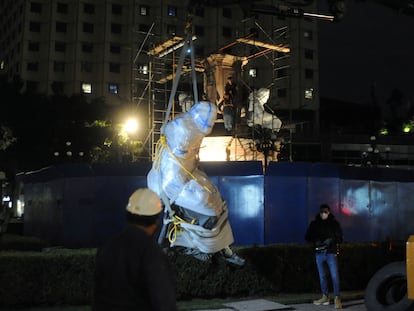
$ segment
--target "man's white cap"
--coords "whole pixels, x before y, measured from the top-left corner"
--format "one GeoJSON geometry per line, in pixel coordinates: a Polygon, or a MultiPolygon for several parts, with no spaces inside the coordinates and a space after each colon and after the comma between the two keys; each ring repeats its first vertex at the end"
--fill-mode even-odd
{"type": "Polygon", "coordinates": [[[126,209],[127,211],[135,215],[144,216],[152,216],[158,214],[162,211],[162,206],[161,201],[158,195],[149,188],[140,188],[135,191],[130,197],[126,209]]]}

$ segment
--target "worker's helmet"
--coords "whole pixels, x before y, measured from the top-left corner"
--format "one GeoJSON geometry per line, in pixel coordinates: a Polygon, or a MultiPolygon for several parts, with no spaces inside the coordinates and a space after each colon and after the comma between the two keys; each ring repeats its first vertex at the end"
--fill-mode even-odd
{"type": "Polygon", "coordinates": [[[153,216],[159,214],[162,210],[162,206],[161,201],[158,195],[149,188],[142,188],[138,189],[130,196],[126,209],[129,213],[140,216],[153,216]]]}

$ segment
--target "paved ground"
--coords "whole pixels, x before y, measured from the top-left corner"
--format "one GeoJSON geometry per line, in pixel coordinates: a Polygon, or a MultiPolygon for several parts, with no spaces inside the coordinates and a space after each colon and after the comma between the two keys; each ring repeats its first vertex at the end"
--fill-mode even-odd
{"type": "MultiPolygon", "coordinates": [[[[317,306],[311,303],[293,304],[282,304],[268,300],[264,299],[256,299],[254,300],[250,300],[239,302],[225,303],[221,309],[212,309],[196,310],[199,311],[280,311],[287,310],[306,311],[322,311],[335,310],[333,304],[326,306],[317,306]]],[[[358,300],[344,301],[343,305],[343,309],[355,311],[366,311],[363,298],[358,300]]]]}
{"type": "MultiPolygon", "coordinates": [[[[290,310],[307,311],[322,311],[335,310],[333,305],[325,306],[317,306],[307,303],[309,304],[301,304],[291,305],[292,309],[290,310]]],[[[351,301],[345,302],[343,304],[343,309],[345,310],[360,311],[365,311],[367,310],[364,304],[364,300],[355,300],[351,301]]]]}
{"type": "MultiPolygon", "coordinates": [[[[282,304],[273,302],[269,300],[264,300],[261,299],[257,300],[244,301],[243,303],[237,302],[227,304],[222,306],[222,308],[206,309],[188,309],[186,310],[201,311],[280,311],[290,311],[325,311],[336,310],[332,304],[327,306],[316,306],[311,303],[293,304],[282,304]]],[[[91,310],[89,306],[68,306],[66,307],[42,307],[19,309],[2,309],[2,311],[78,311],[89,311],[91,310]]],[[[363,300],[353,300],[343,302],[343,309],[351,311],[367,311],[363,300]]]]}
{"type": "MultiPolygon", "coordinates": [[[[311,303],[313,300],[319,298],[319,295],[314,293],[301,293],[299,294],[282,294],[275,296],[267,297],[235,299],[231,298],[225,299],[210,299],[208,300],[196,299],[189,301],[179,301],[178,306],[180,311],[277,311],[281,310],[304,311],[324,311],[335,310],[333,304],[326,306],[316,306],[311,303]]],[[[343,305],[343,309],[351,311],[366,311],[363,298],[364,294],[362,291],[355,291],[351,292],[342,292],[343,305]]],[[[32,307],[16,309],[1,309],[1,311],[87,311],[91,311],[90,306],[58,306],[54,307],[32,307]]]]}

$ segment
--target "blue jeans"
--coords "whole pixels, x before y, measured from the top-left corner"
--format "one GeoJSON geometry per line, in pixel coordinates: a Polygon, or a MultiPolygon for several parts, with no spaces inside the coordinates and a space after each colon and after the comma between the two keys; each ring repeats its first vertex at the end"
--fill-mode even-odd
{"type": "Polygon", "coordinates": [[[328,284],[327,273],[326,269],[325,264],[328,266],[333,286],[333,291],[335,296],[340,296],[340,283],[338,269],[337,258],[337,254],[325,253],[316,253],[316,262],[319,275],[321,290],[323,294],[328,296],[329,291],[328,290],[328,284]]]}

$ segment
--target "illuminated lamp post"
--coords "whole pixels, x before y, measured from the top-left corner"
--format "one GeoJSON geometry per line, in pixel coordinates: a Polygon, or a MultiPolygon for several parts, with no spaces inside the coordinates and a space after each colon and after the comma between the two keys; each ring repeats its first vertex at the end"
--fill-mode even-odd
{"type": "Polygon", "coordinates": [[[130,138],[137,132],[138,128],[138,122],[136,118],[129,117],[122,126],[119,134],[120,138],[120,145],[125,145],[126,155],[129,156],[130,160],[133,161],[135,160],[134,155],[132,148],[131,144],[132,146],[133,140],[130,138]]]}
{"type": "Polygon", "coordinates": [[[128,134],[132,134],[136,132],[138,128],[138,124],[137,120],[133,118],[128,118],[123,127],[123,130],[128,134]]]}
{"type": "Polygon", "coordinates": [[[379,161],[380,155],[379,150],[376,143],[376,136],[371,136],[370,139],[370,144],[367,149],[367,151],[362,152],[362,165],[370,167],[377,166],[379,161]]]}
{"type": "Polygon", "coordinates": [[[411,133],[412,129],[412,124],[410,123],[406,123],[404,124],[403,124],[402,128],[403,134],[404,132],[406,134],[411,133]]]}
{"type": "MultiPolygon", "coordinates": [[[[67,160],[72,161],[74,160],[73,155],[74,157],[74,152],[71,150],[73,150],[72,143],[71,141],[66,141],[64,150],[62,151],[61,152],[56,150],[53,154],[56,158],[61,157],[65,157],[67,160]]],[[[83,151],[79,151],[77,154],[78,157],[81,158],[84,156],[84,152],[83,151]]]]}

